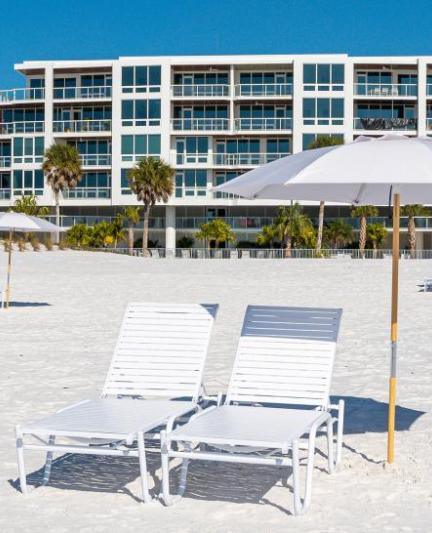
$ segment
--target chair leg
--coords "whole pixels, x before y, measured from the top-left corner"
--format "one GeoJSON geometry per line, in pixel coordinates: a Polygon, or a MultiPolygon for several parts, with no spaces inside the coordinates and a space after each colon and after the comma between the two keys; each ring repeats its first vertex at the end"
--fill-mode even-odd
{"type": "Polygon", "coordinates": [[[26,476],[24,458],[23,437],[17,429],[16,436],[16,441],[17,457],[20,485],[21,492],[26,495],[28,492],[26,480],[26,476]]]}
{"type": "Polygon", "coordinates": [[[338,418],[337,431],[337,435],[336,456],[335,465],[338,465],[340,463],[342,454],[343,439],[344,423],[344,400],[339,400],[338,418]]]}
{"type": "MultiPolygon", "coordinates": [[[[48,453],[47,451],[44,473],[42,485],[47,485],[49,481],[51,472],[53,456],[53,452],[49,451],[48,453]]],[[[49,439],[49,445],[53,445],[55,442],[55,436],[50,436],[49,439]]]]}
{"type": "Polygon", "coordinates": [[[143,432],[139,432],[137,435],[138,446],[139,460],[140,468],[141,484],[143,496],[144,503],[150,503],[152,500],[151,496],[149,492],[148,481],[148,475],[146,461],[146,457],[143,432]]]}
{"type": "Polygon", "coordinates": [[[302,507],[300,495],[299,465],[299,454],[298,441],[293,441],[292,446],[292,463],[293,477],[292,475],[293,483],[293,491],[294,515],[300,515],[302,511],[302,507]]]}
{"type": "Polygon", "coordinates": [[[333,425],[334,419],[330,418],[327,423],[327,436],[328,458],[328,471],[330,474],[333,473],[335,465],[334,454],[334,442],[333,429],[333,425]]]}
{"type": "MultiPolygon", "coordinates": [[[[182,460],[178,492],[175,496],[170,494],[169,467],[169,451],[167,443],[166,432],[162,430],[161,435],[161,452],[162,474],[162,497],[166,505],[169,506],[173,504],[183,496],[186,490],[187,484],[187,478],[188,468],[190,460],[186,458],[182,460]]],[[[191,446],[187,446],[188,451],[191,446]]]]}

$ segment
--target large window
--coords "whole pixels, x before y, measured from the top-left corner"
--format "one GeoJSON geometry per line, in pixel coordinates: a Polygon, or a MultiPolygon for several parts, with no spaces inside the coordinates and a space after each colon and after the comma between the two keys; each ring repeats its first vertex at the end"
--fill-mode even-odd
{"type": "Polygon", "coordinates": [[[44,147],[44,137],[13,137],[13,163],[40,163],[43,161],[44,147]]]}
{"type": "Polygon", "coordinates": [[[0,109],[0,122],[11,124],[9,125],[5,124],[2,130],[6,133],[25,133],[42,132],[44,129],[44,108],[31,108],[19,108],[5,109],[2,113],[0,109]]]}
{"type": "Polygon", "coordinates": [[[111,176],[109,172],[84,172],[80,181],[76,188],[65,190],[65,196],[69,198],[110,198],[111,194],[111,176]]]}
{"type": "Polygon", "coordinates": [[[111,140],[101,139],[82,139],[80,140],[72,140],[67,143],[76,147],[81,156],[82,164],[85,166],[90,166],[111,165],[111,140]]]}
{"type": "Polygon", "coordinates": [[[175,197],[182,197],[207,196],[207,170],[182,170],[176,172],[175,179],[175,197]]]}
{"type": "Polygon", "coordinates": [[[243,138],[241,139],[222,139],[216,141],[216,145],[215,164],[220,165],[238,165],[242,164],[249,165],[256,165],[260,164],[260,140],[256,138],[243,138]]]}
{"type": "Polygon", "coordinates": [[[334,99],[328,98],[303,98],[303,125],[343,125],[344,113],[344,100],[338,98],[334,99]]]}
{"type": "Polygon", "coordinates": [[[344,87],[344,64],[303,64],[303,82],[305,91],[342,91],[344,87]]]}
{"type": "Polygon", "coordinates": [[[266,144],[266,156],[267,162],[269,162],[280,157],[284,157],[290,154],[290,138],[275,138],[273,139],[267,139],[266,144]]]}
{"type": "Polygon", "coordinates": [[[391,71],[387,70],[378,71],[360,71],[356,73],[355,95],[385,96],[417,96],[417,74],[405,73],[399,73],[396,78],[391,71]]]}
{"type": "Polygon", "coordinates": [[[292,106],[284,104],[279,105],[271,104],[243,104],[239,106],[239,118],[236,119],[236,128],[246,130],[264,129],[267,130],[278,130],[291,129],[292,125],[292,106]]]}
{"type": "Polygon", "coordinates": [[[312,143],[319,137],[325,135],[325,137],[330,137],[338,141],[342,144],[344,141],[344,135],[342,134],[324,134],[310,133],[306,133],[308,134],[303,134],[303,150],[311,149],[310,148],[312,143]]]}
{"type": "Polygon", "coordinates": [[[148,100],[122,100],[122,126],[126,127],[133,126],[160,126],[161,108],[161,101],[158,99],[150,99],[148,100]]]}
{"type": "Polygon", "coordinates": [[[0,199],[4,199],[5,200],[10,199],[11,195],[11,174],[8,172],[0,172],[0,199]]]}
{"type": "Polygon", "coordinates": [[[122,135],[121,147],[122,151],[122,161],[136,161],[148,156],[160,157],[160,135],[122,135]]]}
{"type": "Polygon", "coordinates": [[[0,167],[10,167],[11,165],[11,143],[9,142],[0,142],[0,167]]]}
{"type": "Polygon", "coordinates": [[[197,105],[195,106],[174,106],[173,115],[173,128],[176,130],[223,130],[228,128],[228,106],[224,105],[197,105]]]}
{"type": "MultiPolygon", "coordinates": [[[[242,172],[228,171],[219,171],[215,173],[214,182],[214,186],[218,186],[223,184],[237,177],[242,174],[242,172]]],[[[224,198],[238,198],[238,196],[230,193],[216,192],[213,193],[214,197],[219,199],[224,198]]]]}
{"type": "Polygon", "coordinates": [[[388,103],[360,103],[356,106],[354,122],[354,129],[383,130],[406,130],[413,130],[417,128],[417,110],[415,105],[411,104],[403,104],[390,102],[388,103]]]}
{"type": "Polygon", "coordinates": [[[122,93],[133,93],[160,92],[161,80],[161,66],[131,66],[122,68],[122,93]]]}
{"type": "Polygon", "coordinates": [[[292,86],[293,76],[291,72],[240,72],[239,83],[236,89],[236,94],[243,96],[280,96],[292,94],[292,86]]]}
{"type": "Polygon", "coordinates": [[[39,169],[33,170],[13,170],[13,192],[15,196],[32,195],[43,195],[44,182],[44,178],[43,171],[39,169]]]}
{"type": "Polygon", "coordinates": [[[207,163],[208,157],[208,137],[182,137],[176,138],[176,164],[182,165],[183,164],[207,163]]]}

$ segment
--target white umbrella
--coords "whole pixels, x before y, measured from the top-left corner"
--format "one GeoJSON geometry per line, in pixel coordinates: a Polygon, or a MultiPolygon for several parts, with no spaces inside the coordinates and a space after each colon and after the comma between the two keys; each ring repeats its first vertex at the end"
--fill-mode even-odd
{"type": "Polygon", "coordinates": [[[394,462],[394,444],[398,323],[398,288],[400,204],[432,203],[432,138],[411,138],[393,135],[388,135],[377,139],[362,136],[352,143],[306,151],[280,159],[244,174],[214,189],[215,191],[230,193],[248,198],[296,200],[330,201],[354,204],[393,205],[393,247],[392,280],[391,346],[391,369],[389,387],[388,444],[387,457],[389,463],[394,462]]]}
{"type": "Polygon", "coordinates": [[[6,290],[6,308],[9,308],[10,294],[10,284],[12,257],[12,240],[13,232],[43,232],[56,233],[60,231],[64,231],[64,229],[51,223],[44,219],[20,213],[12,212],[0,213],[0,231],[9,231],[9,237],[8,264],[6,290]]]}

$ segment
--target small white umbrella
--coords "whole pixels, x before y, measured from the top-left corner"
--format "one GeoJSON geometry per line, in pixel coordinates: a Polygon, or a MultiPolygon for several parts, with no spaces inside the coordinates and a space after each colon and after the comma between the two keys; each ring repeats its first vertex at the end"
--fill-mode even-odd
{"type": "Polygon", "coordinates": [[[360,137],[353,143],[322,148],[303,152],[280,159],[246,173],[214,189],[215,191],[235,194],[247,198],[326,201],[346,203],[357,205],[389,205],[393,202],[393,252],[392,275],[391,346],[391,366],[389,389],[388,441],[387,458],[390,463],[394,461],[394,445],[398,324],[398,288],[400,204],[432,203],[432,138],[411,138],[394,135],[388,135],[380,138],[360,137]]]}
{"type": "Polygon", "coordinates": [[[41,218],[27,215],[22,213],[10,212],[0,213],[0,231],[9,231],[8,267],[7,272],[6,295],[6,308],[9,308],[10,294],[10,284],[12,257],[12,237],[14,232],[43,232],[56,233],[60,231],[64,231],[64,229],[41,218]]]}

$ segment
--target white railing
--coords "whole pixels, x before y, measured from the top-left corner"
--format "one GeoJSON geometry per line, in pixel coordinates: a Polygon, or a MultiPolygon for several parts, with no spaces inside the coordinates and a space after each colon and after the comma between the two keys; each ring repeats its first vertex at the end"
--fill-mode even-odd
{"type": "Polygon", "coordinates": [[[235,129],[238,130],[290,130],[292,127],[292,118],[282,118],[271,117],[267,118],[235,118],[235,129]]]}
{"type": "Polygon", "coordinates": [[[38,121],[32,122],[22,121],[20,122],[16,122],[0,123],[0,134],[8,134],[27,133],[44,132],[44,121],[38,121]]]}
{"type": "Polygon", "coordinates": [[[282,157],[288,156],[290,153],[215,153],[213,156],[215,165],[229,166],[258,165],[266,164],[282,157]]]}
{"type": "Polygon", "coordinates": [[[0,156],[0,168],[6,168],[11,166],[11,156],[0,156]]]}
{"type": "Polygon", "coordinates": [[[67,99],[92,99],[111,98],[112,94],[112,86],[95,86],[93,87],[55,87],[53,90],[53,97],[60,100],[67,99]]]}
{"type": "Polygon", "coordinates": [[[417,130],[417,119],[413,118],[354,118],[353,128],[359,130],[417,130]]]}
{"type": "Polygon", "coordinates": [[[256,96],[258,97],[263,96],[267,97],[278,96],[287,96],[292,95],[293,85],[290,83],[273,83],[255,84],[257,83],[245,84],[243,83],[235,85],[235,95],[239,97],[252,97],[256,96]]]}
{"type": "Polygon", "coordinates": [[[202,84],[186,85],[172,85],[171,89],[173,97],[222,97],[229,96],[229,85],[225,84],[202,84]]]}
{"type": "Polygon", "coordinates": [[[19,89],[15,89],[0,91],[0,103],[4,103],[20,101],[33,100],[43,100],[45,96],[45,88],[21,88],[19,89]]]}
{"type": "Polygon", "coordinates": [[[92,199],[97,198],[102,199],[111,197],[111,187],[77,187],[72,189],[66,189],[63,193],[64,198],[73,199],[83,199],[87,198],[92,199]]]}
{"type": "Polygon", "coordinates": [[[207,130],[210,131],[217,130],[217,131],[229,129],[229,119],[225,118],[176,118],[171,120],[172,128],[175,130],[180,130],[203,131],[207,130]]]}
{"type": "Polygon", "coordinates": [[[405,97],[409,96],[413,97],[417,96],[417,84],[401,84],[359,83],[354,84],[354,94],[357,96],[366,96],[389,97],[405,97]]]}
{"type": "Polygon", "coordinates": [[[11,189],[0,189],[0,200],[10,200],[11,196],[11,189]]]}
{"type": "Polygon", "coordinates": [[[83,132],[107,132],[111,131],[111,120],[65,120],[61,121],[53,121],[53,131],[56,133],[83,132]]]}
{"type": "Polygon", "coordinates": [[[80,154],[81,164],[84,166],[111,166],[111,154],[80,154]]]}

